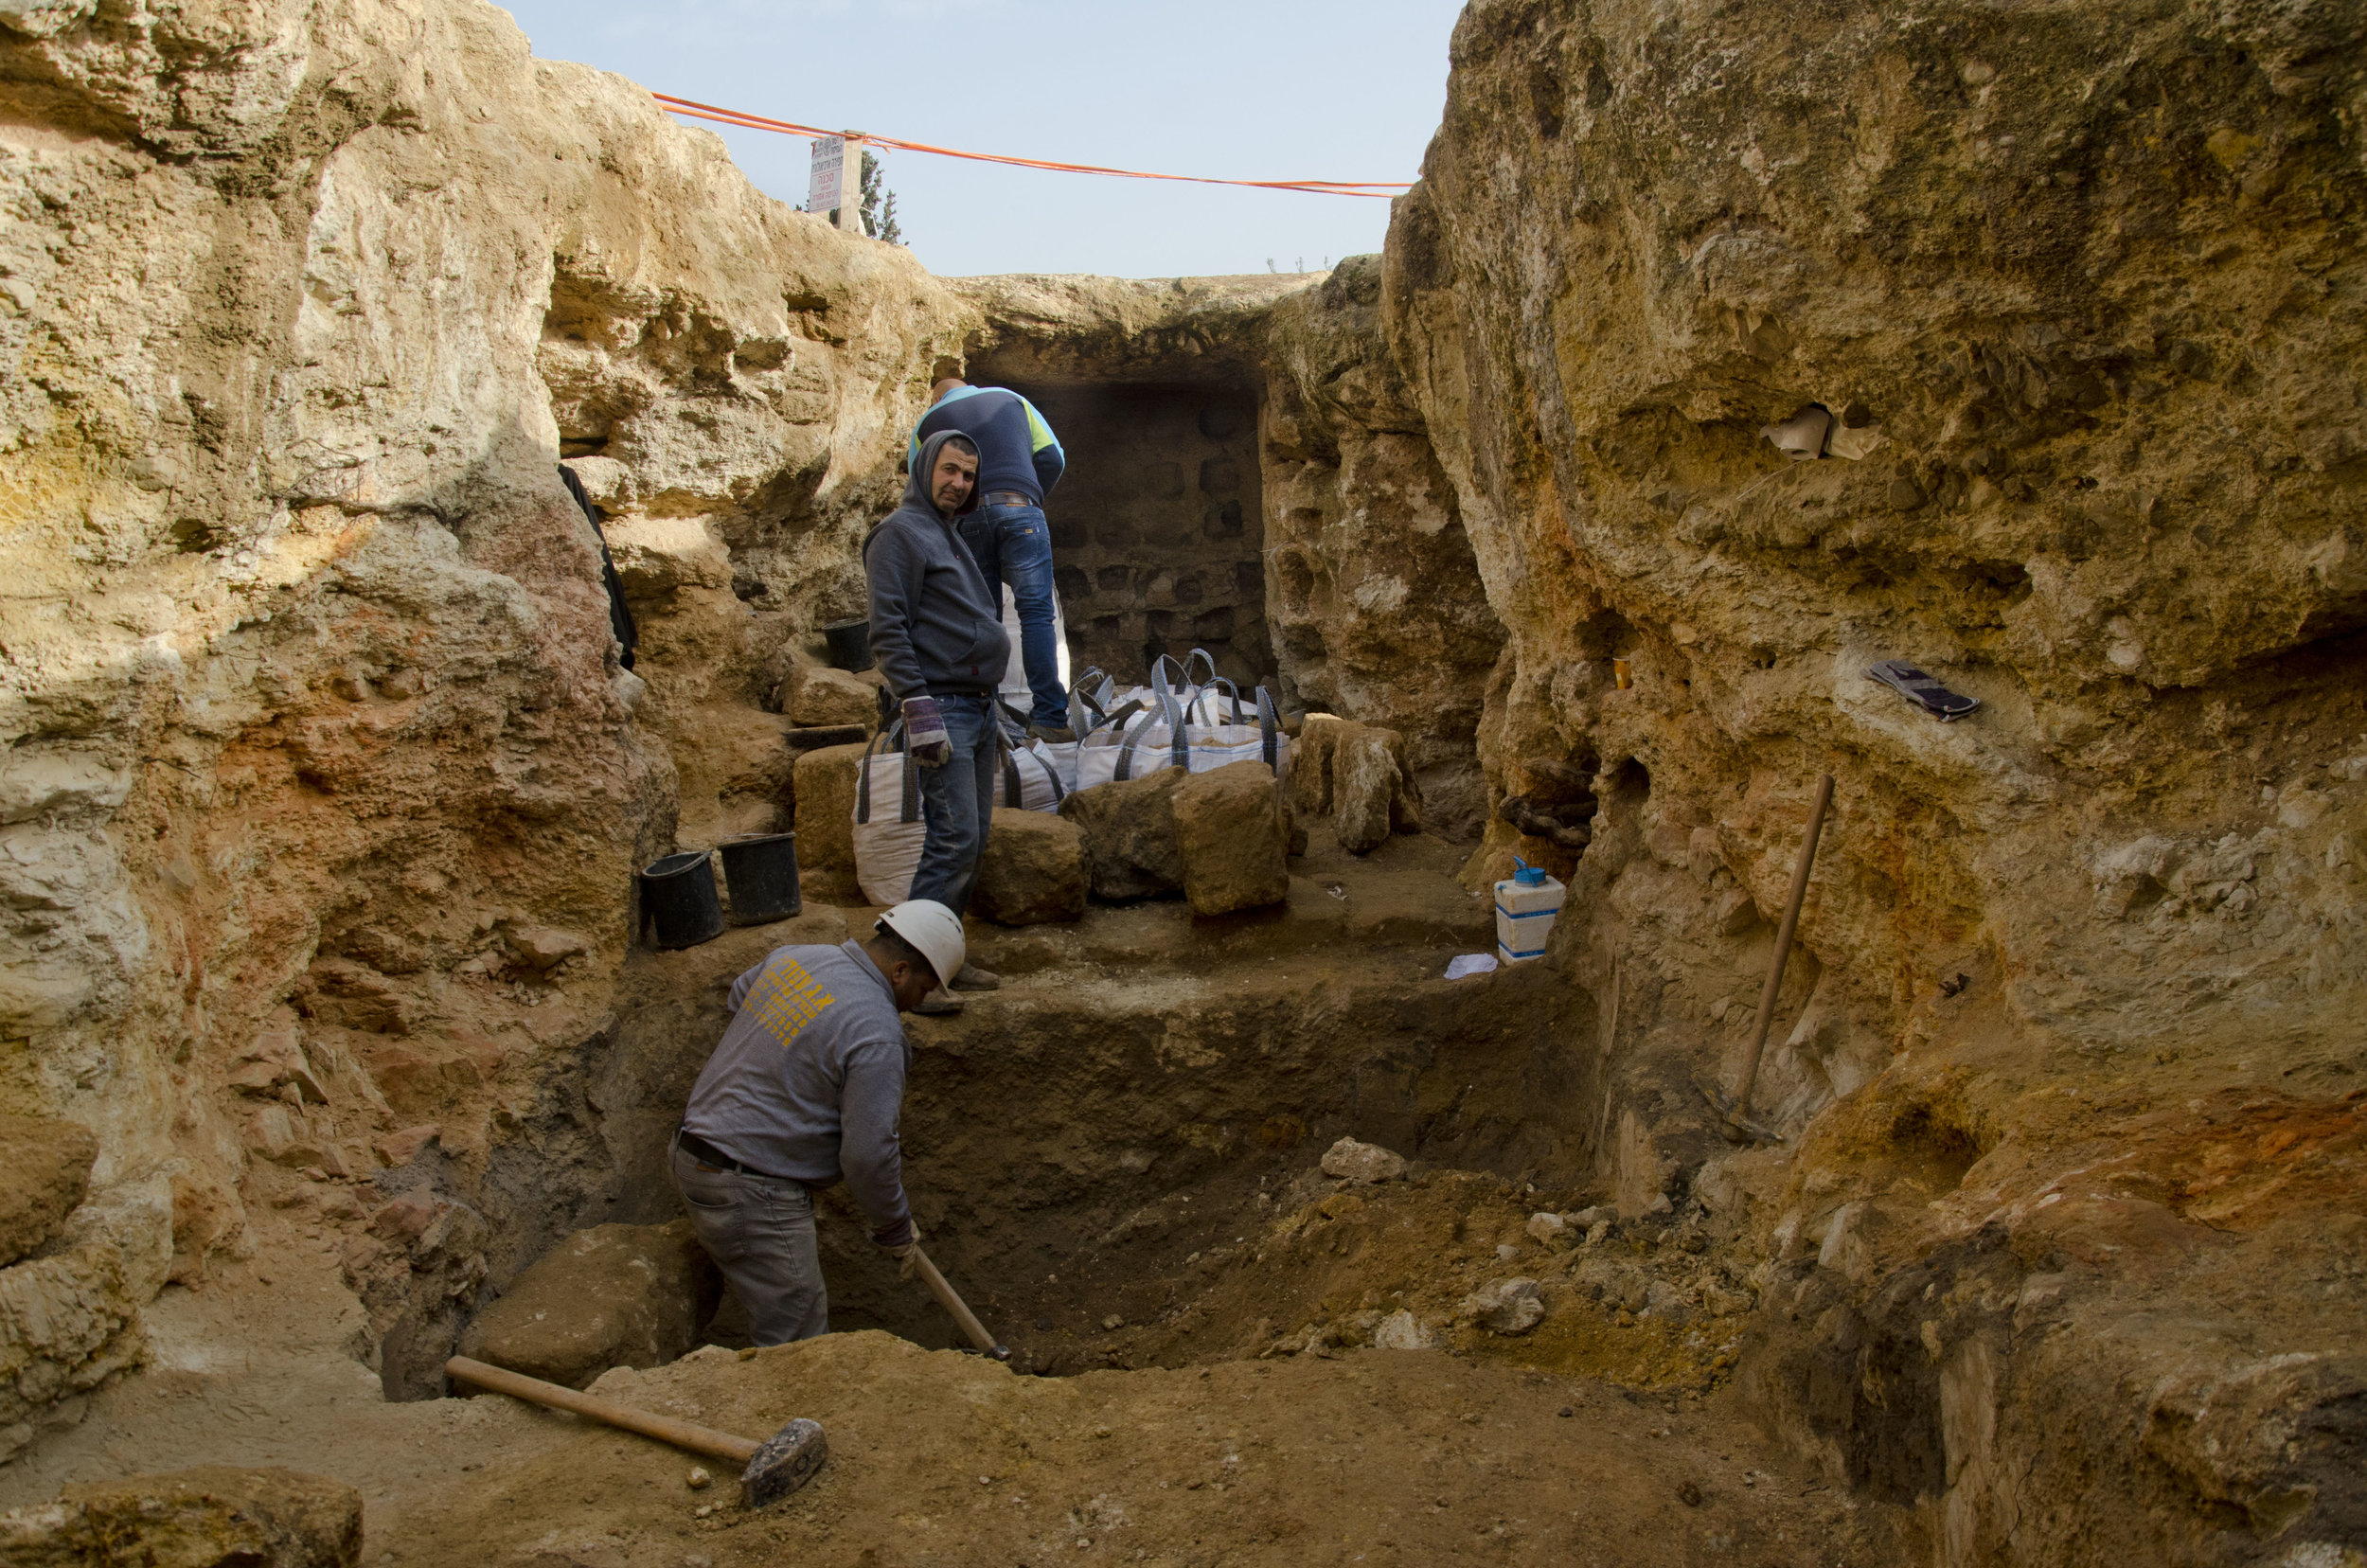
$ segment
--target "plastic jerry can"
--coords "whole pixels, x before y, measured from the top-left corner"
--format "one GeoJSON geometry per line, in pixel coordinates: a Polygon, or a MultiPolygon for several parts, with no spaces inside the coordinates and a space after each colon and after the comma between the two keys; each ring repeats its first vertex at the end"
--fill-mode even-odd
{"type": "Polygon", "coordinates": [[[1514,878],[1494,883],[1494,891],[1499,958],[1505,963],[1534,960],[1542,956],[1551,930],[1565,900],[1566,887],[1543,869],[1517,860],[1514,878]]]}

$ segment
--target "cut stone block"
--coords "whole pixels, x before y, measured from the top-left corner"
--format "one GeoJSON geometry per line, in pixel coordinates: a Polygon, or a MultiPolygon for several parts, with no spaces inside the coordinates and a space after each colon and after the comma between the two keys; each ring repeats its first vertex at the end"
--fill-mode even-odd
{"type": "Polygon", "coordinates": [[[1084,916],[1092,879],[1083,832],[1076,824],[1052,813],[1007,808],[996,808],[974,897],[973,910],[986,919],[1011,926],[1079,919],[1084,916]]]}
{"type": "Polygon", "coordinates": [[[1290,829],[1273,773],[1260,761],[1241,761],[1186,778],[1177,789],[1172,801],[1177,838],[1184,864],[1184,886],[1195,915],[1213,916],[1284,902],[1289,895],[1290,829]]]}
{"type": "Polygon", "coordinates": [[[720,1298],[721,1276],[697,1241],[687,1219],[661,1226],[601,1225],[569,1236],[519,1276],[502,1297],[478,1314],[460,1342],[463,1355],[579,1389],[613,1366],[647,1367],[667,1363],[685,1353],[720,1298]]]}
{"type": "Polygon", "coordinates": [[[1094,896],[1112,900],[1136,900],[1182,890],[1185,870],[1177,839],[1173,798],[1186,777],[1179,769],[1167,768],[1141,778],[1110,783],[1070,793],[1062,803],[1059,815],[1080,828],[1090,863],[1094,896]]]}
{"type": "Polygon", "coordinates": [[[818,748],[799,756],[794,766],[795,829],[800,867],[851,871],[855,864],[851,832],[857,780],[865,747],[863,743],[818,748]]]}
{"type": "Polygon", "coordinates": [[[1420,825],[1419,792],[1404,760],[1404,742],[1398,732],[1358,724],[1343,726],[1334,742],[1331,757],[1331,804],[1335,833],[1342,846],[1355,853],[1366,853],[1386,840],[1393,831],[1418,832],[1420,825]]]}
{"type": "Polygon", "coordinates": [[[859,674],[828,667],[799,667],[791,670],[789,716],[800,727],[861,726],[866,729],[875,728],[878,712],[878,686],[859,674]]]}

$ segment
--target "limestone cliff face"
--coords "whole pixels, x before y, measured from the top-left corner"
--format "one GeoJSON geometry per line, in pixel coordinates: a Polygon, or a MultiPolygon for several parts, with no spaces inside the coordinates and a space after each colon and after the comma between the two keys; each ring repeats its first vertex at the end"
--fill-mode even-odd
{"type": "MultiPolygon", "coordinates": [[[[633,865],[672,843],[676,770],[667,746],[720,705],[745,730],[769,648],[853,599],[855,520],[879,508],[933,351],[968,318],[902,251],[844,237],[754,192],[711,135],[676,126],[627,82],[534,58],[505,15],[480,4],[115,8],[64,2],[0,10],[0,1096],[7,1110],[81,1120],[100,1135],[82,1263],[44,1262],[73,1299],[27,1305],[19,1268],[0,1365],[20,1391],[6,1421],[119,1363],[135,1303],[241,1240],[246,1203],[297,1167],[368,1168],[378,1135],[418,1122],[442,1127],[418,1174],[439,1190],[429,1237],[397,1218],[347,1267],[442,1245],[436,1312],[502,1263],[502,1225],[448,1223],[494,1170],[514,1183],[561,1155],[540,1131],[552,1064],[597,1034],[629,932],[633,865]],[[652,644],[638,679],[618,669],[593,536],[555,477],[563,449],[609,505],[652,644]]],[[[598,1151],[568,1144],[558,1193],[598,1185],[598,1151]]],[[[373,1300],[382,1323],[419,1306],[400,1281],[373,1300]]]]}
{"type": "MultiPolygon", "coordinates": [[[[1619,1020],[1602,1049],[1603,1160],[1628,1203],[1684,1183],[1733,1224],[1766,1226],[1769,1408],[1855,1483],[1943,1503],[1949,1561],[2040,1560],[2071,1549],[2067,1507],[2169,1554],[2252,1551],[2208,1512],[2233,1502],[2264,1538],[2344,1539],[2359,1519],[2335,1441],[2268,1434],[2332,1431],[2360,1385],[2356,1337],[2306,1307],[2358,1225],[2355,1100],[2366,939],[2358,849],[2367,827],[2362,489],[2367,487],[2360,18],[2355,8],[1750,9],[1478,0],[1456,27],[1448,116],[1387,243],[1382,321],[1510,644],[1480,733],[1494,795],[1585,796],[1598,807],[1557,956],[1619,1020]],[[1700,1084],[1732,1078],[1813,784],[1827,770],[1840,783],[1760,1099],[1763,1116],[1809,1141],[1798,1158],[1722,1154],[1700,1084]],[[1941,726],[1861,673],[1895,656],[1984,701],[1974,719],[1941,726]],[[1814,404],[1833,419],[1826,456],[1791,462],[1761,435],[1814,404]],[[2255,1412],[2260,1434],[2216,1449],[2198,1434],[2215,1399],[2255,1412]],[[2174,1172],[2216,1158],[2246,1195],[2216,1208],[2174,1172]],[[2231,1234],[2276,1283],[2233,1292],[2218,1246],[2231,1234]],[[2126,1182],[2078,1185],[2091,1160],[2119,1161],[2126,1182]],[[2263,1370],[2280,1353],[2319,1368],[2300,1382],[2263,1370]],[[2182,1327],[2149,1337],[2136,1326],[2171,1302],[2182,1327]],[[2030,1462],[2051,1430],[2079,1457],[2030,1462]]],[[[1474,875],[1496,874],[1514,829],[1498,821],[1474,875]]]]}
{"type": "MultiPolygon", "coordinates": [[[[2079,1035],[2123,1039],[2193,1011],[2163,968],[2208,975],[2258,938],[2294,957],[2260,1000],[2320,1018],[2350,982],[2305,955],[2323,939],[2349,950],[2337,797],[2323,793],[2355,737],[2334,708],[2367,602],[2356,511],[2367,446],[2358,226],[2366,191],[2342,107],[2358,86],[2344,23],[2157,8],[1987,22],[1968,13],[1908,25],[1851,9],[1766,27],[1689,12],[1664,28],[1618,7],[1477,5],[1456,32],[1457,85],[1424,181],[1391,230],[1388,321],[1517,650],[1509,708],[1538,695],[1503,770],[1575,753],[1647,770],[1658,822],[1714,833],[1718,856],[1769,905],[1806,791],[1822,766],[1839,767],[1852,826],[1836,846],[1811,936],[1939,958],[1953,944],[1999,948],[2023,1010],[2079,1035]],[[1975,722],[1938,727],[1860,674],[1882,656],[1908,657],[1988,704],[1975,722]],[[1860,458],[1789,463],[1759,431],[1813,402],[1856,425],[1860,458]],[[2246,899],[2161,897],[2177,888],[2265,878],[2246,899]],[[1636,688],[1616,690],[1611,659],[1632,661],[1636,688]]],[[[1887,975],[1869,986],[1901,1018],[1920,997],[1887,975]]]]}
{"type": "Polygon", "coordinates": [[[1324,281],[1276,301],[1266,323],[1267,395],[1262,415],[1270,618],[1283,672],[1301,701],[1402,732],[1423,790],[1426,821],[1436,829],[1476,831],[1489,806],[1474,748],[1486,686],[1504,647],[1504,629],[1488,603],[1453,491],[1433,454],[1425,422],[1380,335],[1379,258],[1350,258],[1324,281]]]}

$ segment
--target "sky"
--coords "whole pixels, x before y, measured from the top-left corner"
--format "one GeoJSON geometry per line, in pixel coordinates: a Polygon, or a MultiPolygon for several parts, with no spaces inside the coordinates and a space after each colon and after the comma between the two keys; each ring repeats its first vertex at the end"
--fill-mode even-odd
{"type": "MultiPolygon", "coordinates": [[[[1166,172],[1253,179],[1413,180],[1443,110],[1449,39],[1460,0],[525,0],[507,7],[541,57],[583,62],[675,96],[807,124],[863,130],[955,148],[1166,172]]],[[[1142,277],[1312,270],[1345,256],[1379,250],[1391,204],[1381,200],[1218,187],[1027,170],[897,151],[884,163],[907,244],[939,276],[1040,271],[1142,277]]],[[[795,205],[806,198],[810,143],[804,138],[711,125],[758,188],[795,205]]]]}

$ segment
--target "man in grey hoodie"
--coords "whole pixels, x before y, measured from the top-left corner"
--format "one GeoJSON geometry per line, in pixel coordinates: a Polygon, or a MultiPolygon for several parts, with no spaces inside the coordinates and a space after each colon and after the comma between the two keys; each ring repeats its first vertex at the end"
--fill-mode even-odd
{"type": "MultiPolygon", "coordinates": [[[[960,915],[970,899],[990,825],[998,732],[993,697],[1010,654],[997,594],[956,530],[956,520],[977,507],[978,452],[969,437],[948,430],[924,441],[913,462],[903,501],[864,541],[872,649],[890,691],[899,703],[912,756],[918,765],[925,828],[924,848],[908,898],[939,902],[960,915]]],[[[951,989],[988,990],[1000,983],[997,976],[966,962],[951,989]]],[[[925,1014],[959,1011],[960,1002],[942,987],[917,1009],[925,1014]]]]}

